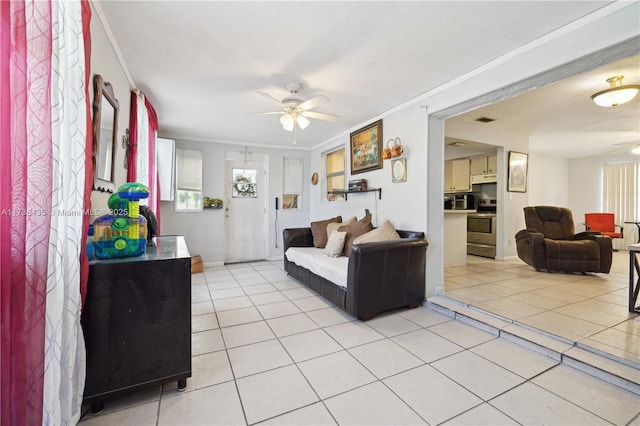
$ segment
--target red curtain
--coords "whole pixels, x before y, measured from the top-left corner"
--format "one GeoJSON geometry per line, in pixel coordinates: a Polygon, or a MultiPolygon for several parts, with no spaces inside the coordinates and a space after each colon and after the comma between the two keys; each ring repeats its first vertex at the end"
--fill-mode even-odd
{"type": "Polygon", "coordinates": [[[147,111],[149,122],[149,186],[151,197],[149,204],[149,207],[155,212],[158,229],[160,231],[160,205],[159,180],[157,172],[156,155],[156,137],[158,129],[158,122],[155,110],[145,95],[145,106],[147,111]]]}
{"type": "Polygon", "coordinates": [[[158,229],[160,229],[160,209],[159,182],[157,174],[156,161],[156,137],[158,129],[158,122],[156,113],[154,108],[145,96],[137,91],[132,91],[130,100],[129,145],[127,157],[127,181],[144,183],[148,186],[150,195],[148,201],[148,205],[155,213],[158,225],[158,229]],[[140,176],[140,171],[137,166],[139,149],[148,153],[146,170],[149,176],[140,176]],[[145,133],[145,128],[148,132],[146,141],[141,141],[138,134],[139,130],[145,133]],[[140,110],[139,100],[144,99],[144,109],[140,110]],[[141,144],[147,143],[146,148],[141,144]],[[148,129],[146,124],[148,121],[148,129]]]}
{"type": "Polygon", "coordinates": [[[132,90],[130,98],[129,136],[129,144],[127,154],[127,182],[136,182],[137,171],[136,167],[137,155],[138,124],[137,117],[137,94],[132,90]]]}
{"type": "MultiPolygon", "coordinates": [[[[38,425],[43,423],[43,410],[45,367],[45,335],[49,246],[52,225],[53,149],[52,124],[53,119],[51,99],[53,43],[52,29],[59,16],[54,17],[51,1],[0,1],[0,165],[0,287],[0,425],[38,425]]],[[[88,1],[81,0],[86,71],[85,83],[88,87],[90,55],[89,23],[91,14],[88,1]]],[[[85,207],[89,208],[92,183],[91,167],[86,167],[84,200],[85,207]]],[[[91,165],[91,115],[88,107],[86,164],[91,165]]],[[[87,256],[80,255],[83,267],[81,289],[84,294],[88,272],[87,256]]],[[[89,218],[88,214],[82,221],[86,236],[89,218]]],[[[86,104],[89,108],[89,96],[86,90],[86,104]]]]}
{"type": "Polygon", "coordinates": [[[1,20],[0,47],[1,88],[0,93],[2,141],[0,145],[1,176],[0,209],[0,225],[2,242],[0,246],[1,360],[0,384],[1,424],[33,425],[42,423],[45,313],[52,177],[51,106],[50,102],[52,27],[51,4],[47,2],[1,1],[0,6],[1,20]]]}
{"type": "MultiPolygon", "coordinates": [[[[91,208],[91,196],[93,185],[92,157],[93,149],[92,143],[93,137],[91,113],[92,109],[89,94],[91,69],[90,65],[91,57],[91,41],[90,30],[91,10],[88,0],[82,0],[82,7],[83,34],[84,42],[86,75],[85,82],[86,112],[86,133],[87,137],[85,157],[85,180],[84,203],[85,211],[91,208]]],[[[86,250],[81,250],[80,263],[81,261],[80,282],[80,291],[83,305],[86,294],[89,270],[89,265],[86,250]]],[[[90,215],[83,215],[83,226],[82,247],[86,246],[89,225],[91,219],[90,215]]]]}

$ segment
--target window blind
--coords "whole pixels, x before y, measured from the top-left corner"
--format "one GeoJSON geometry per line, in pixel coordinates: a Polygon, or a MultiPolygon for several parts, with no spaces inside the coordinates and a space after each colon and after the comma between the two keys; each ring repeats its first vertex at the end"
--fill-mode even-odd
{"type": "Polygon", "coordinates": [[[187,190],[198,191],[202,190],[202,152],[195,150],[176,149],[176,167],[177,171],[176,182],[176,190],[187,190]]]}

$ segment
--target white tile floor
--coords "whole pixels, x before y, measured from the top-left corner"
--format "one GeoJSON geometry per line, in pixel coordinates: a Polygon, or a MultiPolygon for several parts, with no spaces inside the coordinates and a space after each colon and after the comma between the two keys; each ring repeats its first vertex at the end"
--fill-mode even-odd
{"type": "MultiPolygon", "coordinates": [[[[410,424],[492,425],[515,424],[599,424],[640,425],[640,397],[561,364],[547,357],[423,307],[380,315],[367,322],[356,320],[288,277],[282,270],[281,262],[259,262],[208,269],[202,274],[193,275],[192,290],[192,373],[185,392],[177,392],[176,383],[155,386],[106,400],[104,413],[95,416],[88,412],[81,421],[81,425],[195,425],[276,424],[280,425],[371,424],[393,425],[410,424]]],[[[497,271],[488,287],[468,294],[489,294],[512,298],[520,293],[511,291],[519,279],[530,289],[547,288],[547,279],[537,279],[524,271],[497,271]]],[[[530,317],[567,304],[553,303],[558,300],[541,293],[538,306],[546,304],[541,311],[526,311],[530,317]]],[[[611,333],[600,338],[608,342],[619,338],[615,333],[628,331],[611,325],[607,317],[607,324],[595,324],[611,333]]],[[[463,289],[473,281],[471,276],[461,273],[447,276],[463,289]]],[[[568,296],[576,293],[569,283],[556,283],[575,304],[590,298],[568,296]]],[[[579,309],[556,313],[568,317],[584,313],[579,309]]],[[[499,309],[509,311],[511,306],[499,305],[499,309]]]]}
{"type": "Polygon", "coordinates": [[[573,274],[538,272],[519,260],[502,262],[475,256],[467,256],[467,266],[445,268],[445,295],[452,299],[528,326],[536,328],[580,345],[589,347],[627,362],[631,365],[640,367],[640,315],[628,313],[628,292],[629,256],[627,251],[614,252],[612,267],[609,274],[573,274]]]}

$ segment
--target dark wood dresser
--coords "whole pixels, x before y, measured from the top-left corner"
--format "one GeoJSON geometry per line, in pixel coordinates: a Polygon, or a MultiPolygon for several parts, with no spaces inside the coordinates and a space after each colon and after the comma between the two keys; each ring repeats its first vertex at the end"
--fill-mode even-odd
{"type": "Polygon", "coordinates": [[[186,379],[191,376],[191,258],[183,236],[161,236],[154,239],[156,245],[148,246],[146,254],[137,257],[91,261],[86,299],[81,319],[87,354],[87,366],[84,402],[91,403],[93,412],[101,412],[105,398],[117,393],[145,386],[178,380],[178,389],[186,388],[186,379]]]}

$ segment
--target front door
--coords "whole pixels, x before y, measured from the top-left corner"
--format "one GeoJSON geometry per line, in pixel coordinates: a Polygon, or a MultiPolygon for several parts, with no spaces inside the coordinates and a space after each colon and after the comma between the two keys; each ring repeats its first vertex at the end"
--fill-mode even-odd
{"type": "Polygon", "coordinates": [[[265,163],[260,161],[225,160],[225,263],[231,263],[261,260],[266,259],[266,246],[267,242],[266,227],[266,190],[265,163]]]}

